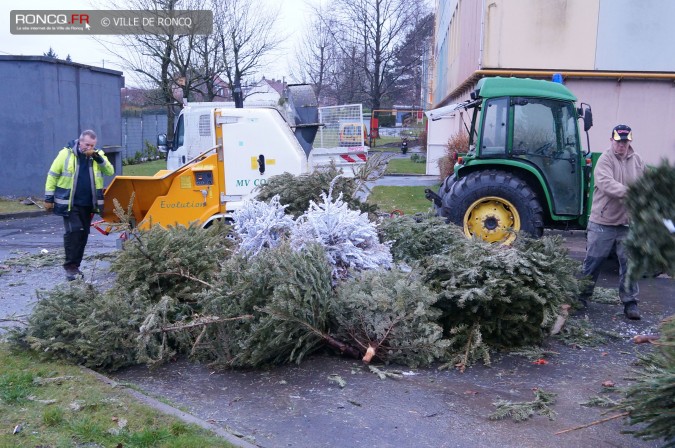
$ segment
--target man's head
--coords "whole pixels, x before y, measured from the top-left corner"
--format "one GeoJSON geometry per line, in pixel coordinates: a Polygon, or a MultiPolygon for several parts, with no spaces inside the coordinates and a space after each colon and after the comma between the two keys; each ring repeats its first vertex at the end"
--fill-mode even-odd
{"type": "Polygon", "coordinates": [[[630,127],[626,125],[621,124],[614,127],[610,138],[611,148],[616,155],[621,158],[625,157],[629,150],[632,139],[632,131],[630,127]]]}
{"type": "Polygon", "coordinates": [[[81,134],[78,140],[79,142],[79,147],[82,152],[91,151],[93,150],[95,146],[97,141],[97,137],[96,133],[92,130],[84,130],[81,134]]]}

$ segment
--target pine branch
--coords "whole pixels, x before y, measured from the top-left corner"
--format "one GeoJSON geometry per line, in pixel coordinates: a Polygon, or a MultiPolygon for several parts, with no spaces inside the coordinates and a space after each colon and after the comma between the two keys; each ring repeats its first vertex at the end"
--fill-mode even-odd
{"type": "Polygon", "coordinates": [[[360,358],[361,356],[360,352],[356,349],[343,342],[336,339],[329,334],[322,331],[311,325],[307,322],[286,314],[271,311],[267,309],[260,310],[280,320],[290,322],[294,322],[308,330],[322,339],[331,347],[338,349],[342,353],[356,359],[360,358]]]}
{"type": "Polygon", "coordinates": [[[18,323],[22,325],[28,325],[28,319],[29,315],[25,315],[15,316],[14,315],[4,318],[0,318],[0,323],[5,322],[11,322],[18,323]]]}
{"type": "Polygon", "coordinates": [[[171,275],[178,276],[197,282],[202,284],[207,287],[211,288],[215,287],[213,285],[200,279],[185,273],[184,274],[182,268],[180,272],[166,272],[160,273],[157,275],[162,276],[167,276],[171,275]]]}
{"type": "Polygon", "coordinates": [[[466,348],[463,360],[458,367],[461,373],[464,373],[467,365],[469,365],[469,354],[472,348],[472,339],[476,330],[481,326],[478,320],[469,332],[468,335],[468,340],[466,344],[466,348]]]}
{"type": "Polygon", "coordinates": [[[209,325],[218,323],[248,319],[252,319],[253,315],[244,315],[240,316],[228,318],[209,316],[200,317],[187,324],[167,326],[150,330],[141,331],[141,334],[151,334],[171,332],[181,331],[198,327],[205,327],[209,325]]]}
{"type": "Polygon", "coordinates": [[[583,429],[592,426],[600,424],[619,418],[628,416],[629,414],[628,412],[625,412],[612,416],[583,425],[556,432],[554,435],[558,435],[577,430],[583,429]]]}
{"type": "Polygon", "coordinates": [[[556,413],[549,407],[555,403],[555,398],[558,394],[546,392],[538,388],[534,388],[535,400],[527,402],[518,402],[514,403],[504,400],[499,401],[493,404],[498,408],[493,413],[489,415],[489,419],[496,420],[512,417],[514,421],[518,422],[523,421],[528,419],[536,412],[543,416],[547,416],[550,420],[554,420],[556,413]]]}

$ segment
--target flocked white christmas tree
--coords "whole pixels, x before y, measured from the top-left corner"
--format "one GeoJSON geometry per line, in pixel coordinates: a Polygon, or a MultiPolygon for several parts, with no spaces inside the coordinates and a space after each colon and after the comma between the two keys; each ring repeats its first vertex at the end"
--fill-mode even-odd
{"type": "Polygon", "coordinates": [[[375,225],[368,218],[367,214],[349,209],[348,204],[343,201],[341,192],[336,199],[332,198],[334,179],[328,193],[321,193],[322,200],[319,204],[311,200],[309,209],[295,221],[284,213],[285,206],[280,204],[278,194],[267,203],[254,200],[246,201],[241,208],[233,214],[234,227],[240,238],[240,251],[256,256],[264,247],[277,247],[284,238],[290,235],[291,247],[296,250],[302,250],[310,243],[318,243],[324,247],[329,262],[333,268],[333,278],[346,278],[350,269],[359,270],[382,268],[390,268],[392,261],[392,256],[388,245],[380,243],[375,225]]]}
{"type": "Polygon", "coordinates": [[[280,204],[278,194],[267,203],[254,200],[245,201],[241,208],[233,213],[234,227],[241,239],[239,250],[255,256],[265,247],[277,247],[289,233],[294,224],[293,218],[285,214],[284,210],[286,206],[280,204]]]}
{"type": "Polygon", "coordinates": [[[387,268],[391,266],[392,258],[388,245],[380,243],[375,225],[368,218],[366,214],[350,209],[342,199],[342,192],[336,199],[332,199],[332,191],[334,180],[328,193],[322,193],[322,203],[317,203],[311,200],[309,209],[296,220],[296,224],[291,230],[291,246],[299,250],[311,243],[319,243],[324,247],[329,262],[333,267],[333,278],[345,278],[349,269],[359,270],[374,269],[381,267],[387,268]]]}

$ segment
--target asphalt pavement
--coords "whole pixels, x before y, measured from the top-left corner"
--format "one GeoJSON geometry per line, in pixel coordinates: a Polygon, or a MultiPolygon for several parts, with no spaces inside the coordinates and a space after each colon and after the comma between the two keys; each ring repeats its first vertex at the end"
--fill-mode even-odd
{"type": "MultiPolygon", "coordinates": [[[[120,371],[109,377],[181,408],[200,420],[231,431],[260,447],[477,447],[588,447],[656,447],[659,442],[644,442],[622,433],[627,428],[621,418],[560,435],[553,433],[605,418],[604,409],[585,407],[579,404],[604,391],[603,382],[611,381],[621,388],[629,384],[637,354],[650,348],[631,343],[633,335],[655,332],[661,319],[674,313],[675,284],[671,278],[646,278],[641,283],[641,321],[628,321],[623,317],[620,306],[592,303],[583,316],[594,327],[621,335],[597,347],[573,348],[551,340],[545,348],[555,353],[546,365],[538,365],[523,357],[495,354],[492,366],[475,365],[464,372],[432,368],[414,369],[398,366],[376,366],[381,369],[400,372],[401,378],[381,380],[359,361],[328,355],[314,356],[300,364],[255,371],[215,371],[207,366],[180,360],[153,370],[141,366],[120,371]],[[497,400],[532,401],[534,387],[558,394],[555,420],[537,416],[526,422],[488,420],[497,400]],[[344,388],[335,382],[336,374],[346,382],[344,388]]],[[[29,313],[38,290],[49,289],[65,281],[58,256],[62,242],[61,218],[44,215],[37,217],[0,220],[0,318],[29,313]],[[55,257],[43,267],[7,263],[11,259],[45,251],[55,257]]],[[[94,255],[116,250],[116,237],[92,232],[83,269],[86,280],[104,286],[113,279],[105,264],[94,255]]],[[[584,255],[584,232],[558,232],[565,238],[572,257],[579,259],[584,255]]],[[[616,265],[608,259],[598,286],[615,287],[618,280],[616,265]]]]}

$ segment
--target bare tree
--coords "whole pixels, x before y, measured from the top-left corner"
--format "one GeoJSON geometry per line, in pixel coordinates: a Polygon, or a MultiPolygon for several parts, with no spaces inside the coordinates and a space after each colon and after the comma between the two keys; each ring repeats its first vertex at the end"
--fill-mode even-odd
{"type": "Polygon", "coordinates": [[[331,82],[336,70],[339,55],[334,40],[332,29],[337,27],[337,23],[326,16],[322,16],[321,10],[314,10],[318,15],[314,17],[311,26],[305,30],[302,43],[295,48],[295,66],[290,76],[298,81],[312,85],[319,104],[324,104],[324,96],[335,96],[335,85],[331,82]]]}
{"type": "Polygon", "coordinates": [[[278,10],[278,6],[272,9],[269,4],[258,0],[225,0],[213,2],[214,19],[216,27],[215,32],[220,42],[223,61],[223,70],[233,95],[236,107],[243,107],[242,78],[255,74],[264,64],[264,57],[277,48],[283,40],[274,30],[278,10]]]}
{"type": "Polygon", "coordinates": [[[392,75],[392,71],[398,52],[407,33],[413,27],[422,4],[422,0],[336,0],[336,11],[340,11],[340,21],[343,27],[352,30],[352,33],[346,33],[342,35],[350,37],[340,45],[344,53],[349,54],[350,45],[358,45],[363,49],[361,65],[366,80],[370,104],[373,109],[381,108],[382,99],[392,88],[397,78],[396,74],[392,75]]]}
{"type": "Polygon", "coordinates": [[[199,36],[195,43],[194,50],[197,55],[198,65],[197,69],[200,75],[202,83],[199,87],[202,101],[212,101],[217,96],[224,96],[224,93],[218,91],[220,84],[217,82],[224,73],[224,65],[222,55],[222,49],[219,38],[214,34],[207,36],[199,36]]]}
{"type": "MultiPolygon", "coordinates": [[[[112,53],[117,54],[124,62],[125,68],[131,71],[139,82],[155,93],[157,97],[148,99],[159,105],[166,107],[168,117],[167,124],[167,135],[171,139],[173,135],[173,124],[175,116],[172,71],[172,55],[180,37],[168,30],[168,34],[150,34],[126,35],[117,36],[117,40],[111,41],[96,39],[112,53]]],[[[106,8],[123,10],[170,11],[176,10],[180,0],[112,0],[102,2],[106,8]]]]}
{"type": "MultiPolygon", "coordinates": [[[[184,98],[189,98],[193,92],[197,91],[199,86],[204,84],[204,73],[199,69],[204,65],[199,52],[194,51],[201,36],[194,34],[176,34],[172,28],[168,27],[160,31],[129,35],[119,35],[115,41],[98,39],[107,49],[120,57],[124,62],[125,68],[135,75],[137,81],[156,96],[149,98],[150,103],[165,107],[167,111],[167,135],[170,140],[173,136],[173,125],[176,113],[181,108],[176,99],[176,90],[181,91],[184,98]]],[[[154,11],[160,13],[168,13],[181,10],[204,10],[205,0],[103,0],[102,4],[108,9],[154,11]]]]}
{"type": "Polygon", "coordinates": [[[342,44],[342,48],[338,60],[336,70],[332,72],[331,80],[335,86],[336,97],[339,104],[348,104],[362,102],[369,102],[368,89],[366,78],[361,62],[363,59],[363,48],[355,44],[346,42],[342,44]]]}

